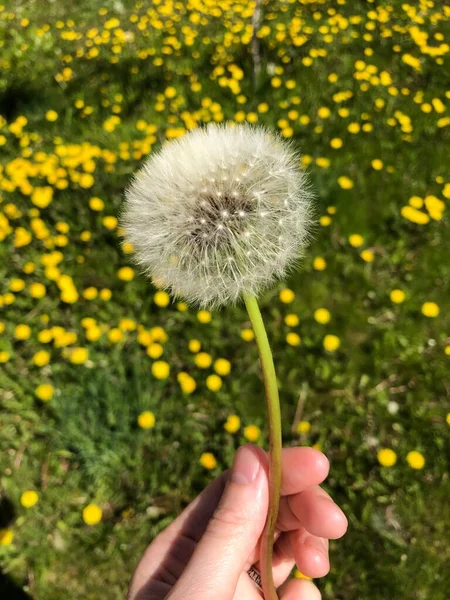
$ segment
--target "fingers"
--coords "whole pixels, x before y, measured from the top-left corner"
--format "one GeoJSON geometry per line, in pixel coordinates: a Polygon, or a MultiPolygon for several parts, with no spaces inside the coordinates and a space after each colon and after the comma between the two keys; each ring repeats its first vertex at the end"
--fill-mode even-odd
{"type": "Polygon", "coordinates": [[[280,517],[285,519],[284,523],[290,526],[288,530],[296,529],[301,525],[311,534],[315,536],[331,539],[337,539],[343,536],[347,530],[348,522],[343,512],[333,500],[322,490],[318,487],[314,487],[299,494],[287,497],[283,507],[285,513],[280,517]]]}
{"type": "Polygon", "coordinates": [[[279,589],[280,600],[321,600],[321,595],[319,591],[312,582],[303,579],[291,579],[279,589]]]}
{"type": "Polygon", "coordinates": [[[299,570],[307,576],[313,578],[323,577],[329,572],[330,566],[328,554],[328,539],[313,536],[304,529],[294,531],[282,534],[278,544],[284,548],[286,552],[290,552],[299,570]]]}
{"type": "MultiPolygon", "coordinates": [[[[312,448],[306,447],[296,447],[282,449],[282,468],[281,495],[283,496],[295,494],[320,483],[327,477],[329,470],[329,462],[324,454],[312,448]]],[[[264,450],[259,447],[255,449],[260,453],[261,461],[268,472],[268,455],[264,450]]]]}

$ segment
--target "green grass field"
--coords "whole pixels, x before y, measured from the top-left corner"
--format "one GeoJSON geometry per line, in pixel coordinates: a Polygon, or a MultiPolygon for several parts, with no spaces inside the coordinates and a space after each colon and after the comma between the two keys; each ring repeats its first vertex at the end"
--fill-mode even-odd
{"type": "Polygon", "coordinates": [[[203,313],[158,291],[133,267],[132,248],[121,242],[118,216],[124,188],[145,157],[164,143],[208,122],[247,122],[265,125],[296,143],[317,195],[317,227],[300,269],[260,299],[280,381],[284,444],[321,447],[332,463],[326,487],[348,514],[350,528],[344,539],[331,544],[332,572],[316,582],[325,600],[448,599],[450,582],[448,532],[450,389],[450,229],[447,206],[450,200],[450,7],[443,2],[423,0],[414,3],[337,0],[263,1],[261,21],[252,28],[253,2],[230,0],[128,2],[6,2],[0,9],[0,594],[2,598],[94,600],[123,600],[131,574],[144,547],[216,475],[231,464],[235,449],[249,439],[267,448],[266,407],[257,353],[244,306],[203,313]],[[100,522],[87,525],[82,512],[91,503],[102,509],[100,522]]]}

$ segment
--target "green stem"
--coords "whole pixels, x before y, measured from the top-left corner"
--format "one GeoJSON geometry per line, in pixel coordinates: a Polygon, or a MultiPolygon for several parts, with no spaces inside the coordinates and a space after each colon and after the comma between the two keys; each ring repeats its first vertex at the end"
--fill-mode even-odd
{"type": "Polygon", "coordinates": [[[281,481],[281,467],[282,439],[280,405],[276,376],[272,355],[265,327],[256,298],[249,295],[244,295],[244,299],[256,339],[265,385],[269,422],[269,505],[267,519],[261,543],[260,560],[262,584],[265,600],[278,600],[278,596],[274,586],[272,568],[273,545],[275,528],[278,515],[281,481]]]}

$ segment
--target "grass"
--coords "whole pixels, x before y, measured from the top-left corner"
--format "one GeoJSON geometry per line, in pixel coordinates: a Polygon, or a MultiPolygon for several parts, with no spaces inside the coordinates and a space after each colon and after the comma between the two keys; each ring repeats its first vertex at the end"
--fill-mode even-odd
{"type": "Polygon", "coordinates": [[[384,7],[367,2],[267,3],[259,32],[263,68],[256,88],[252,86],[251,4],[244,2],[115,5],[96,1],[71,5],[11,2],[0,11],[0,142],[2,150],[0,176],[0,531],[13,533],[12,543],[0,545],[0,591],[10,598],[98,600],[107,586],[110,600],[123,599],[130,575],[146,544],[216,475],[231,464],[235,449],[259,428],[257,443],[267,448],[266,412],[256,346],[240,337],[250,325],[243,305],[219,311],[203,324],[196,310],[174,303],[158,306],[154,288],[136,272],[129,282],[117,275],[132,259],[121,246],[116,222],[103,219],[118,215],[124,186],[147,154],[191,127],[211,121],[254,121],[280,131],[300,148],[318,199],[318,227],[300,269],[260,299],[279,378],[284,445],[318,445],[332,461],[326,488],[346,511],[351,526],[345,538],[331,544],[332,572],[317,583],[325,600],[447,599],[449,582],[445,527],[450,517],[448,506],[450,307],[449,150],[450,71],[447,46],[450,36],[448,6],[420,2],[420,11],[397,0],[384,7]],[[230,360],[232,370],[217,393],[207,388],[206,378],[214,369],[199,369],[188,346],[191,339],[199,340],[205,353],[230,360]],[[144,337],[156,326],[164,329],[163,360],[170,364],[170,377],[160,380],[154,376],[144,337]],[[82,520],[82,509],[91,502],[103,508],[102,522],[90,528],[82,520]],[[28,510],[20,504],[21,493],[31,488],[40,494],[37,504],[28,510]],[[143,410],[155,413],[155,428],[143,431],[136,421],[143,410]],[[196,391],[184,393],[176,377],[186,371],[196,380],[196,391]],[[377,454],[381,448],[393,449],[398,461],[391,467],[381,465],[377,454]],[[52,189],[52,202],[42,208],[34,191],[47,185],[52,189]],[[419,451],[426,461],[422,469],[412,469],[406,459],[410,451],[419,451]],[[45,403],[35,395],[38,384],[52,385],[53,398],[45,403]],[[232,435],[223,428],[232,413],[241,417],[241,428],[232,435]],[[218,464],[209,472],[199,461],[203,453],[212,452],[218,464]],[[330,353],[323,346],[328,334],[339,336],[340,348],[330,353]],[[295,301],[285,305],[278,296],[283,287],[295,291],[295,301]],[[330,311],[330,322],[321,325],[313,315],[319,307],[330,311]],[[423,303],[434,302],[440,311],[433,319],[423,314],[423,303]],[[40,350],[48,351],[48,364],[38,368],[32,358],[40,350]],[[299,333],[302,344],[293,347],[285,339],[290,330],[299,333]],[[405,291],[405,301],[397,304],[389,296],[395,288],[405,291]],[[45,295],[33,298],[31,283],[44,283],[45,295]],[[300,316],[298,327],[288,327],[283,319],[290,313],[300,316]],[[17,340],[16,326],[29,325],[29,338],[17,340]],[[89,353],[80,365],[73,362],[77,346],[89,353]],[[89,207],[92,196],[104,200],[100,213],[89,207]],[[362,245],[353,247],[354,233],[362,236],[362,245]],[[318,257],[326,260],[326,268],[319,270],[318,257]]]}

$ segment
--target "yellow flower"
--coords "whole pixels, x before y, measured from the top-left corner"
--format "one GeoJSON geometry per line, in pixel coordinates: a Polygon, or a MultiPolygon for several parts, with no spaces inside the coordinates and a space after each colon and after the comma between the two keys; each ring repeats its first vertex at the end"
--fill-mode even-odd
{"type": "Polygon", "coordinates": [[[447,345],[444,350],[445,354],[448,356],[450,356],[450,345],[447,345]]]}
{"type": "Polygon", "coordinates": [[[298,424],[297,428],[297,432],[300,434],[308,434],[311,428],[311,424],[307,421],[300,421],[298,424]]]}
{"type": "Polygon", "coordinates": [[[35,396],[40,400],[44,402],[48,402],[49,401],[53,398],[54,392],[54,387],[50,384],[41,384],[35,388],[35,396]]]}
{"type": "Polygon", "coordinates": [[[327,264],[324,258],[322,257],[316,257],[313,262],[313,267],[315,270],[322,271],[326,269],[327,264]]]}
{"type": "Polygon", "coordinates": [[[235,415],[229,415],[225,424],[224,423],[224,428],[228,433],[232,434],[237,432],[240,428],[241,422],[239,416],[235,415]]]}
{"type": "Polygon", "coordinates": [[[289,345],[294,346],[298,346],[301,344],[301,340],[300,336],[297,333],[291,332],[286,335],[286,341],[289,345]]]}
{"type": "Polygon", "coordinates": [[[184,302],[178,302],[176,306],[177,308],[180,312],[184,312],[188,311],[188,305],[184,302]]]}
{"type": "Polygon", "coordinates": [[[58,118],[58,113],[54,110],[48,110],[45,115],[46,120],[52,122],[56,121],[58,118]]]}
{"type": "Polygon", "coordinates": [[[212,318],[212,314],[208,311],[204,310],[200,310],[197,314],[197,318],[199,322],[205,324],[211,322],[212,318]]]}
{"type": "Polygon", "coordinates": [[[98,212],[103,210],[105,206],[104,201],[97,197],[91,197],[89,201],[89,207],[93,210],[98,212]]]}
{"type": "Polygon", "coordinates": [[[153,341],[158,341],[162,343],[164,343],[167,341],[168,337],[165,331],[162,327],[158,326],[157,326],[150,329],[150,334],[152,338],[153,341]]]}
{"type": "Polygon", "coordinates": [[[332,138],[330,142],[330,146],[335,149],[339,149],[343,146],[343,142],[341,138],[332,138]]]}
{"type": "Polygon", "coordinates": [[[195,363],[199,368],[206,369],[210,367],[212,362],[212,358],[208,353],[204,352],[201,352],[195,355],[195,363]]]}
{"type": "Polygon", "coordinates": [[[16,326],[15,330],[14,335],[17,340],[26,340],[30,337],[31,333],[31,329],[28,325],[24,324],[20,324],[16,326]]]}
{"type": "Polygon", "coordinates": [[[335,351],[340,347],[341,343],[340,339],[336,335],[328,334],[330,335],[326,335],[323,341],[323,345],[326,351],[330,352],[334,352],[335,351]]]}
{"type": "Polygon", "coordinates": [[[170,297],[168,293],[164,291],[160,290],[155,293],[153,298],[156,305],[160,307],[167,307],[170,301],[170,297]]]}
{"type": "Polygon", "coordinates": [[[87,348],[77,347],[72,350],[70,354],[70,362],[74,364],[84,364],[88,360],[89,354],[87,348]]]}
{"type": "Polygon", "coordinates": [[[244,433],[243,431],[244,436],[248,441],[252,442],[256,442],[259,438],[261,434],[261,432],[260,428],[255,425],[249,425],[244,428],[244,433]]]}
{"type": "Polygon", "coordinates": [[[23,492],[21,496],[20,501],[21,505],[26,508],[30,508],[34,507],[37,503],[39,499],[39,497],[36,491],[32,490],[26,490],[28,491],[23,492]]]}
{"type": "Polygon", "coordinates": [[[321,324],[325,324],[329,322],[331,317],[330,313],[327,309],[323,308],[318,308],[314,313],[314,318],[317,322],[321,324]]]}
{"type": "Polygon", "coordinates": [[[296,569],[294,575],[295,578],[298,579],[304,579],[310,581],[312,580],[312,578],[308,576],[303,574],[299,569],[296,569]]]}
{"type": "Polygon", "coordinates": [[[3,364],[9,361],[10,357],[10,354],[6,351],[0,351],[0,364],[3,364]]]}
{"type": "Polygon", "coordinates": [[[143,429],[150,429],[154,427],[155,423],[155,417],[152,411],[145,411],[141,413],[140,413],[137,420],[139,427],[143,429]]]}
{"type": "Polygon", "coordinates": [[[280,301],[286,304],[292,303],[295,297],[295,293],[291,290],[286,288],[282,290],[281,290],[279,294],[280,301]]]}
{"type": "Polygon", "coordinates": [[[164,361],[157,361],[152,364],[152,373],[155,378],[161,380],[167,379],[169,377],[170,371],[170,367],[168,363],[164,361]]]}
{"type": "Polygon", "coordinates": [[[255,336],[253,330],[248,328],[246,328],[241,331],[241,338],[245,341],[249,342],[253,340],[255,336]]]}
{"type": "Polygon", "coordinates": [[[222,358],[218,358],[214,363],[214,369],[218,375],[225,376],[229,374],[231,370],[231,364],[229,360],[222,358]]]}
{"type": "Polygon", "coordinates": [[[107,229],[112,230],[116,228],[118,224],[118,219],[114,216],[105,216],[102,221],[103,224],[107,229]]]}
{"type": "Polygon", "coordinates": [[[12,544],[14,537],[14,532],[10,529],[0,529],[0,546],[8,546],[12,544]]]}
{"type": "Polygon", "coordinates": [[[130,267],[126,266],[121,268],[120,268],[117,273],[118,278],[124,281],[131,281],[134,277],[134,270],[130,267]]]}
{"type": "Polygon", "coordinates": [[[320,217],[320,221],[319,219],[320,225],[325,227],[330,225],[332,221],[330,216],[326,215],[320,217]]]}
{"type": "Polygon", "coordinates": [[[217,465],[217,462],[215,457],[212,453],[206,452],[201,455],[200,460],[200,464],[205,468],[209,470],[213,470],[217,465]]]}
{"type": "Polygon", "coordinates": [[[84,298],[88,300],[92,300],[96,298],[98,294],[98,292],[97,288],[93,287],[89,287],[85,289],[82,294],[84,298]]]}
{"type": "Polygon", "coordinates": [[[101,520],[103,515],[102,510],[98,505],[94,504],[89,504],[83,509],[82,514],[83,521],[88,525],[91,526],[98,524],[101,520]]]}
{"type": "Polygon", "coordinates": [[[429,223],[430,217],[426,214],[408,205],[401,208],[401,216],[406,219],[416,224],[423,225],[429,223]]]}
{"type": "Polygon", "coordinates": [[[440,309],[438,305],[434,302],[425,302],[422,306],[421,311],[424,316],[431,318],[437,317],[439,315],[440,309]]]}
{"type": "Polygon", "coordinates": [[[393,303],[397,303],[399,304],[405,301],[406,296],[405,292],[399,289],[395,289],[390,292],[390,298],[393,303]]]}
{"type": "Polygon", "coordinates": [[[99,340],[102,334],[102,329],[98,326],[94,326],[87,329],[85,334],[87,340],[94,342],[99,340]]]}
{"type": "Polygon", "coordinates": [[[161,357],[164,351],[164,349],[162,345],[158,343],[154,342],[156,343],[150,343],[147,347],[147,348],[146,352],[149,357],[153,359],[157,359],[161,357]]]}
{"type": "Polygon", "coordinates": [[[107,288],[103,288],[100,292],[99,295],[102,301],[108,301],[111,299],[112,295],[112,294],[111,290],[107,288]]]}
{"type": "Polygon", "coordinates": [[[46,294],[46,286],[39,282],[35,282],[30,285],[29,288],[30,295],[34,298],[39,299],[45,296],[46,294]]]}
{"type": "Polygon", "coordinates": [[[390,467],[394,465],[397,461],[397,457],[396,453],[392,450],[388,448],[383,448],[378,451],[377,456],[379,462],[382,466],[386,467],[390,467]]]}
{"type": "Polygon", "coordinates": [[[193,353],[196,353],[200,351],[201,347],[201,343],[200,341],[196,339],[192,339],[191,341],[190,339],[188,346],[189,350],[193,353]]]}
{"type": "Polygon", "coordinates": [[[349,236],[349,242],[351,246],[357,248],[363,245],[364,241],[364,238],[359,234],[353,234],[349,236]]]}
{"type": "Polygon", "coordinates": [[[377,170],[381,170],[383,167],[384,166],[383,161],[382,161],[379,159],[375,159],[371,161],[371,165],[373,169],[377,170]]]}
{"type": "Polygon", "coordinates": [[[31,241],[32,237],[29,231],[22,227],[17,227],[15,231],[14,245],[17,249],[18,248],[28,245],[31,241]]]}
{"type": "Polygon", "coordinates": [[[31,198],[32,203],[38,207],[42,209],[47,207],[51,202],[53,198],[53,189],[48,186],[43,187],[36,187],[33,191],[31,198]]]}
{"type": "Polygon", "coordinates": [[[25,287],[25,281],[24,281],[20,279],[12,279],[9,285],[9,288],[11,291],[16,293],[22,291],[25,287]]]}
{"type": "Polygon", "coordinates": [[[300,321],[299,317],[295,314],[290,314],[286,315],[284,319],[285,324],[290,327],[297,327],[300,321]]]}
{"type": "Polygon", "coordinates": [[[418,470],[422,469],[424,467],[425,463],[425,459],[423,455],[419,452],[417,451],[411,451],[406,455],[406,460],[411,468],[418,470]]]}
{"type": "Polygon", "coordinates": [[[36,366],[41,367],[45,366],[49,363],[50,359],[50,353],[44,350],[41,350],[34,354],[33,359],[32,357],[33,362],[36,366]]]}
{"type": "Polygon", "coordinates": [[[370,250],[366,249],[362,251],[360,255],[362,259],[366,262],[373,262],[374,258],[374,253],[370,250]]]}
{"type": "Polygon", "coordinates": [[[191,394],[197,387],[195,379],[188,374],[189,373],[181,372],[177,375],[177,379],[184,394],[191,394]]]}
{"type": "Polygon", "coordinates": [[[353,182],[349,177],[345,176],[342,176],[338,178],[338,184],[339,184],[341,188],[346,190],[351,189],[355,186],[353,182]]]}
{"type": "Polygon", "coordinates": [[[222,380],[220,376],[215,374],[212,374],[207,377],[206,382],[207,387],[212,391],[219,391],[222,386],[222,380]]]}
{"type": "Polygon", "coordinates": [[[122,331],[118,328],[112,328],[108,333],[108,338],[111,343],[117,343],[123,340],[124,336],[122,331]]]}

